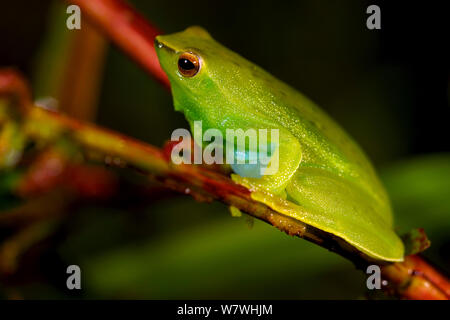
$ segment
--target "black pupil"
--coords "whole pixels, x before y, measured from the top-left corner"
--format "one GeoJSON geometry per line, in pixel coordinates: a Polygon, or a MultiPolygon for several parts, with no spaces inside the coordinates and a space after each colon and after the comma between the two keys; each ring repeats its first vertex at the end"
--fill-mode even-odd
{"type": "Polygon", "coordinates": [[[195,69],[195,65],[190,60],[181,58],[183,59],[179,59],[178,64],[181,69],[186,70],[190,70],[195,69]]]}

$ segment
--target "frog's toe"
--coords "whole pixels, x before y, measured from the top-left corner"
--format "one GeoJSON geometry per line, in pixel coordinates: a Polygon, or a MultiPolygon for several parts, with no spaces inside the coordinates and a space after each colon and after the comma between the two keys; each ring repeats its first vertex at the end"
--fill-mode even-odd
{"type": "Polygon", "coordinates": [[[229,210],[232,217],[241,217],[242,215],[242,214],[241,210],[233,206],[229,206],[229,210]]]}

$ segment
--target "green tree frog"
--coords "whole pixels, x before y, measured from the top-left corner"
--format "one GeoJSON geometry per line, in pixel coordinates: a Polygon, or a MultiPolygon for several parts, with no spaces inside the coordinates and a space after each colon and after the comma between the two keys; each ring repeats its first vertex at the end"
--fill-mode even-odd
{"type": "MultiPolygon", "coordinates": [[[[192,129],[194,121],[201,120],[204,128],[216,128],[225,134],[226,129],[246,129],[255,128],[278,129],[278,143],[275,148],[280,163],[276,174],[254,177],[245,174],[248,168],[235,166],[233,180],[251,190],[253,199],[263,203],[278,212],[340,237],[355,248],[372,258],[387,261],[403,261],[404,248],[402,242],[393,230],[393,217],[389,199],[370,162],[354,141],[321,109],[299,92],[262,69],[214,40],[207,31],[199,27],[192,27],[175,34],[158,36],[155,40],[155,46],[161,66],[170,80],[175,109],[183,112],[192,129]]],[[[251,153],[259,150],[246,150],[251,153]]]]}

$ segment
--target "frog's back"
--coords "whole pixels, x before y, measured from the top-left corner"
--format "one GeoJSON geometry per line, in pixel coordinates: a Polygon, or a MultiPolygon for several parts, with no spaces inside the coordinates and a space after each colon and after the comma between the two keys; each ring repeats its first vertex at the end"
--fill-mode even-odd
{"type": "Polygon", "coordinates": [[[227,56],[232,62],[236,69],[229,67],[222,70],[225,74],[229,72],[229,76],[234,78],[224,94],[229,96],[229,99],[242,106],[236,109],[243,113],[254,114],[260,117],[265,117],[276,126],[288,129],[300,142],[302,149],[302,160],[299,168],[314,168],[323,170],[345,179],[361,188],[378,202],[383,212],[379,213],[389,225],[393,222],[388,198],[371,164],[361,149],[345,131],[323,111],[304,95],[257,66],[233,52],[229,51],[227,56]]]}
{"type": "Polygon", "coordinates": [[[403,245],[392,229],[393,219],[388,197],[371,164],[363,152],[350,136],[323,111],[299,92],[255,66],[252,70],[253,79],[252,92],[246,94],[259,97],[253,107],[259,115],[263,114],[277,123],[279,127],[288,129],[300,142],[302,151],[302,159],[296,173],[286,188],[289,199],[296,204],[291,204],[264,196],[260,200],[280,212],[341,237],[370,256],[393,261],[401,261],[403,254],[403,245]]]}

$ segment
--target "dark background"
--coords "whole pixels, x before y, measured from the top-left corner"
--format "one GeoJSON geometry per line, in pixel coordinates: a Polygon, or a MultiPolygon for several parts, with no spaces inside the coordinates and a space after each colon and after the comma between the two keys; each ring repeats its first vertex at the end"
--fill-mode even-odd
{"type": "MultiPolygon", "coordinates": [[[[448,114],[449,107],[448,20],[444,1],[414,3],[408,1],[265,1],[141,1],[131,1],[139,11],[161,29],[168,33],[179,31],[193,24],[204,26],[218,41],[256,63],[309,96],[328,112],[357,140],[378,168],[393,201],[397,224],[402,231],[415,227],[425,227],[433,242],[427,256],[445,270],[450,266],[448,229],[450,221],[448,114]],[[381,7],[382,30],[368,30],[366,9],[372,3],[381,7]]],[[[60,239],[33,264],[41,278],[14,287],[25,297],[72,297],[74,292],[64,291],[65,266],[78,263],[87,276],[81,297],[180,298],[358,298],[364,293],[365,279],[346,261],[304,241],[288,237],[259,222],[249,231],[244,222],[229,217],[224,206],[217,204],[200,204],[187,197],[168,201],[162,200],[149,208],[140,209],[132,215],[122,210],[94,206],[80,210],[80,214],[69,219],[60,239]]],[[[108,51],[101,89],[97,123],[159,146],[169,137],[174,128],[188,127],[182,115],[174,112],[170,95],[113,46],[108,51]]],[[[3,2],[0,6],[0,26],[1,34],[0,65],[17,67],[33,80],[36,76],[37,55],[51,26],[48,22],[50,1],[17,1],[3,2]]],[[[47,61],[44,69],[52,69],[52,61],[47,61]]]]}
{"type": "MultiPolygon", "coordinates": [[[[424,3],[407,1],[318,1],[197,1],[193,4],[182,1],[160,2],[134,1],[136,7],[167,33],[179,31],[189,25],[198,24],[208,29],[217,39],[309,95],[326,109],[330,94],[338,94],[347,83],[358,79],[349,79],[348,72],[360,67],[361,74],[368,73],[380,68],[389,68],[393,75],[401,78],[385,84],[395,94],[400,84],[406,91],[409,100],[392,101],[392,114],[402,127],[404,138],[394,156],[448,151],[448,69],[448,23],[445,2],[437,1],[424,3]],[[364,29],[366,17],[365,10],[370,3],[380,5],[382,12],[382,30],[364,29]],[[321,63],[339,65],[319,75],[315,73],[314,66],[321,63]],[[360,58],[357,53],[365,49],[365,57],[360,58]],[[349,70],[345,70],[346,64],[355,64],[349,70]]],[[[5,1],[2,5],[0,28],[2,35],[1,66],[15,66],[31,77],[35,55],[47,29],[46,18],[51,1],[5,1]]],[[[374,123],[372,128],[383,132],[387,125],[383,123],[374,123]]]]}

